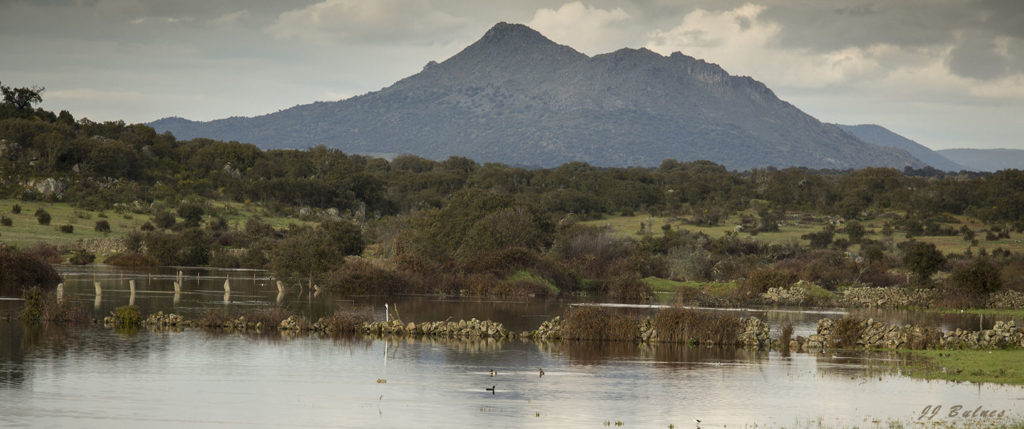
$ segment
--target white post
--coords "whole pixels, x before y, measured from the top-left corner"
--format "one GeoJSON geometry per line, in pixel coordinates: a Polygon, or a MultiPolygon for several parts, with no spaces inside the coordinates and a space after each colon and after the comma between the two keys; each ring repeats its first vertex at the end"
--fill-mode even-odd
{"type": "Polygon", "coordinates": [[[223,286],[224,288],[225,293],[230,293],[231,288],[230,285],[230,279],[226,279],[223,286]]]}
{"type": "Polygon", "coordinates": [[[129,280],[130,294],[129,302],[128,306],[134,306],[135,304],[135,296],[136,288],[135,281],[133,280],[129,280]]]}
{"type": "Polygon", "coordinates": [[[63,298],[63,294],[64,284],[60,282],[57,286],[56,290],[57,300],[62,302],[63,298]]]}
{"type": "Polygon", "coordinates": [[[285,291],[285,288],[283,284],[279,279],[276,283],[279,295],[283,295],[285,291]]]}
{"type": "Polygon", "coordinates": [[[181,290],[181,286],[180,282],[176,281],[173,282],[174,290],[175,294],[180,294],[181,290]]]}
{"type": "Polygon", "coordinates": [[[98,296],[102,295],[102,289],[99,281],[94,281],[95,295],[98,296]]]}
{"type": "Polygon", "coordinates": [[[386,312],[385,317],[386,315],[386,322],[389,321],[389,307],[387,303],[385,303],[385,308],[386,312]]]}

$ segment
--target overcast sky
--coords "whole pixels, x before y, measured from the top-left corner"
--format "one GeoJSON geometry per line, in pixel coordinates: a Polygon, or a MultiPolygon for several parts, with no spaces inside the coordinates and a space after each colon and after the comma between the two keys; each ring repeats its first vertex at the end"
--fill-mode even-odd
{"type": "Polygon", "coordinates": [[[674,50],[715,63],[735,75],[748,75],[767,84],[780,97],[821,120],[846,124],[877,123],[934,149],[961,147],[1024,149],[1024,0],[900,0],[896,1],[780,0],[743,1],[721,0],[543,1],[435,0],[0,0],[0,81],[9,86],[44,86],[44,108],[71,111],[77,118],[146,122],[172,115],[198,120],[263,114],[314,101],[332,101],[377,90],[419,71],[430,60],[443,61],[480,37],[498,21],[525,23],[554,40],[592,56],[624,47],[645,47],[668,56],[674,50]]]}

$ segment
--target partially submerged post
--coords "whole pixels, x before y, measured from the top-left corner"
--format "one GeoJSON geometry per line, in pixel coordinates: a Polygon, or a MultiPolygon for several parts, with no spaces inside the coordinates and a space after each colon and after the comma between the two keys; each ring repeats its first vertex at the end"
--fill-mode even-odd
{"type": "Polygon", "coordinates": [[[57,286],[56,291],[57,300],[62,302],[63,298],[63,294],[64,284],[60,282],[57,286]]]}
{"type": "Polygon", "coordinates": [[[135,297],[136,287],[135,280],[129,280],[130,295],[129,300],[129,306],[134,306],[135,304],[135,297]]]}
{"type": "Polygon", "coordinates": [[[174,290],[175,294],[180,294],[181,290],[181,283],[177,281],[175,281],[173,282],[174,290]]]}
{"type": "Polygon", "coordinates": [[[183,275],[182,271],[179,270],[177,273],[177,283],[179,283],[179,284],[183,283],[183,275]]]}
{"type": "Polygon", "coordinates": [[[279,294],[283,295],[285,290],[283,283],[279,280],[276,283],[278,291],[279,294]]]}
{"type": "Polygon", "coordinates": [[[95,295],[98,296],[102,295],[102,289],[99,281],[94,281],[95,295]]]}
{"type": "Polygon", "coordinates": [[[230,284],[230,278],[226,279],[223,286],[225,293],[230,293],[231,289],[230,284]]]}

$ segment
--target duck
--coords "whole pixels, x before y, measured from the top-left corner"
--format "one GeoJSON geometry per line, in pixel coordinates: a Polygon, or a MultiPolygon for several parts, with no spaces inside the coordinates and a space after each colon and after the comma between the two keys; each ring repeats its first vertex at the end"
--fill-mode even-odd
{"type": "Polygon", "coordinates": [[[541,367],[539,370],[539,377],[543,377],[545,374],[544,370],[541,367]]]}
{"type": "Polygon", "coordinates": [[[491,377],[493,377],[498,373],[493,369],[491,369],[489,374],[490,374],[491,377]]]}
{"type": "Polygon", "coordinates": [[[496,392],[495,387],[493,384],[492,387],[488,388],[485,388],[486,391],[490,391],[493,395],[496,392]]]}

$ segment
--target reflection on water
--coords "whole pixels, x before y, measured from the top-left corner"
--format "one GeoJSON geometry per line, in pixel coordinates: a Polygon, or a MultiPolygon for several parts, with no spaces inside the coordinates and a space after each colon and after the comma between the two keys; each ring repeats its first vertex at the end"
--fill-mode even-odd
{"type": "MultiPolygon", "coordinates": [[[[598,427],[606,421],[622,421],[628,427],[690,427],[700,417],[703,428],[749,425],[787,426],[821,419],[825,426],[871,426],[873,419],[913,421],[927,405],[983,407],[1008,410],[1017,417],[1024,408],[1024,388],[929,382],[878,372],[879,361],[897,369],[902,358],[892,354],[839,352],[814,355],[677,345],[588,342],[533,342],[455,339],[345,339],[217,334],[200,331],[121,333],[90,326],[59,327],[47,325],[26,328],[16,321],[0,323],[0,425],[26,427],[195,426],[415,427],[598,427]]],[[[239,314],[277,304],[314,318],[345,305],[372,305],[377,319],[384,319],[383,298],[336,296],[287,285],[283,297],[266,272],[182,268],[181,289],[175,294],[176,269],[165,268],[151,274],[126,272],[104,267],[61,267],[65,280],[64,297],[102,315],[132,300],[131,281],[136,283],[134,300],[143,312],[172,311],[194,318],[207,309],[224,309],[239,314]],[[100,282],[102,294],[95,294],[94,282],[100,282]],[[229,293],[223,283],[230,278],[229,293]]],[[[541,322],[562,313],[573,301],[503,301],[422,296],[387,300],[405,321],[491,319],[517,331],[535,329],[541,322]]],[[[895,323],[924,322],[950,327],[977,328],[977,316],[924,315],[908,312],[856,310],[853,315],[895,323]]],[[[836,317],[833,313],[746,309],[735,313],[765,318],[773,327],[791,322],[799,335],[809,335],[820,317],[836,317]]],[[[17,311],[21,302],[0,299],[0,313],[17,311]]],[[[625,307],[620,310],[641,317],[655,310],[625,307]]]]}
{"type": "Polygon", "coordinates": [[[872,419],[912,421],[926,405],[945,404],[1010,410],[1015,417],[1024,404],[1024,388],[921,381],[870,371],[865,361],[891,359],[888,354],[811,355],[666,345],[643,346],[594,342],[538,343],[487,340],[337,339],[212,335],[201,332],[120,334],[99,328],[41,328],[40,333],[20,332],[20,324],[0,322],[5,342],[14,339],[19,343],[3,352],[0,382],[0,412],[6,426],[107,427],[128,424],[162,427],[193,426],[424,427],[600,427],[604,421],[623,421],[627,427],[691,427],[694,418],[701,418],[703,427],[740,427],[745,424],[784,426],[820,419],[828,426],[869,425],[872,419]]]}

